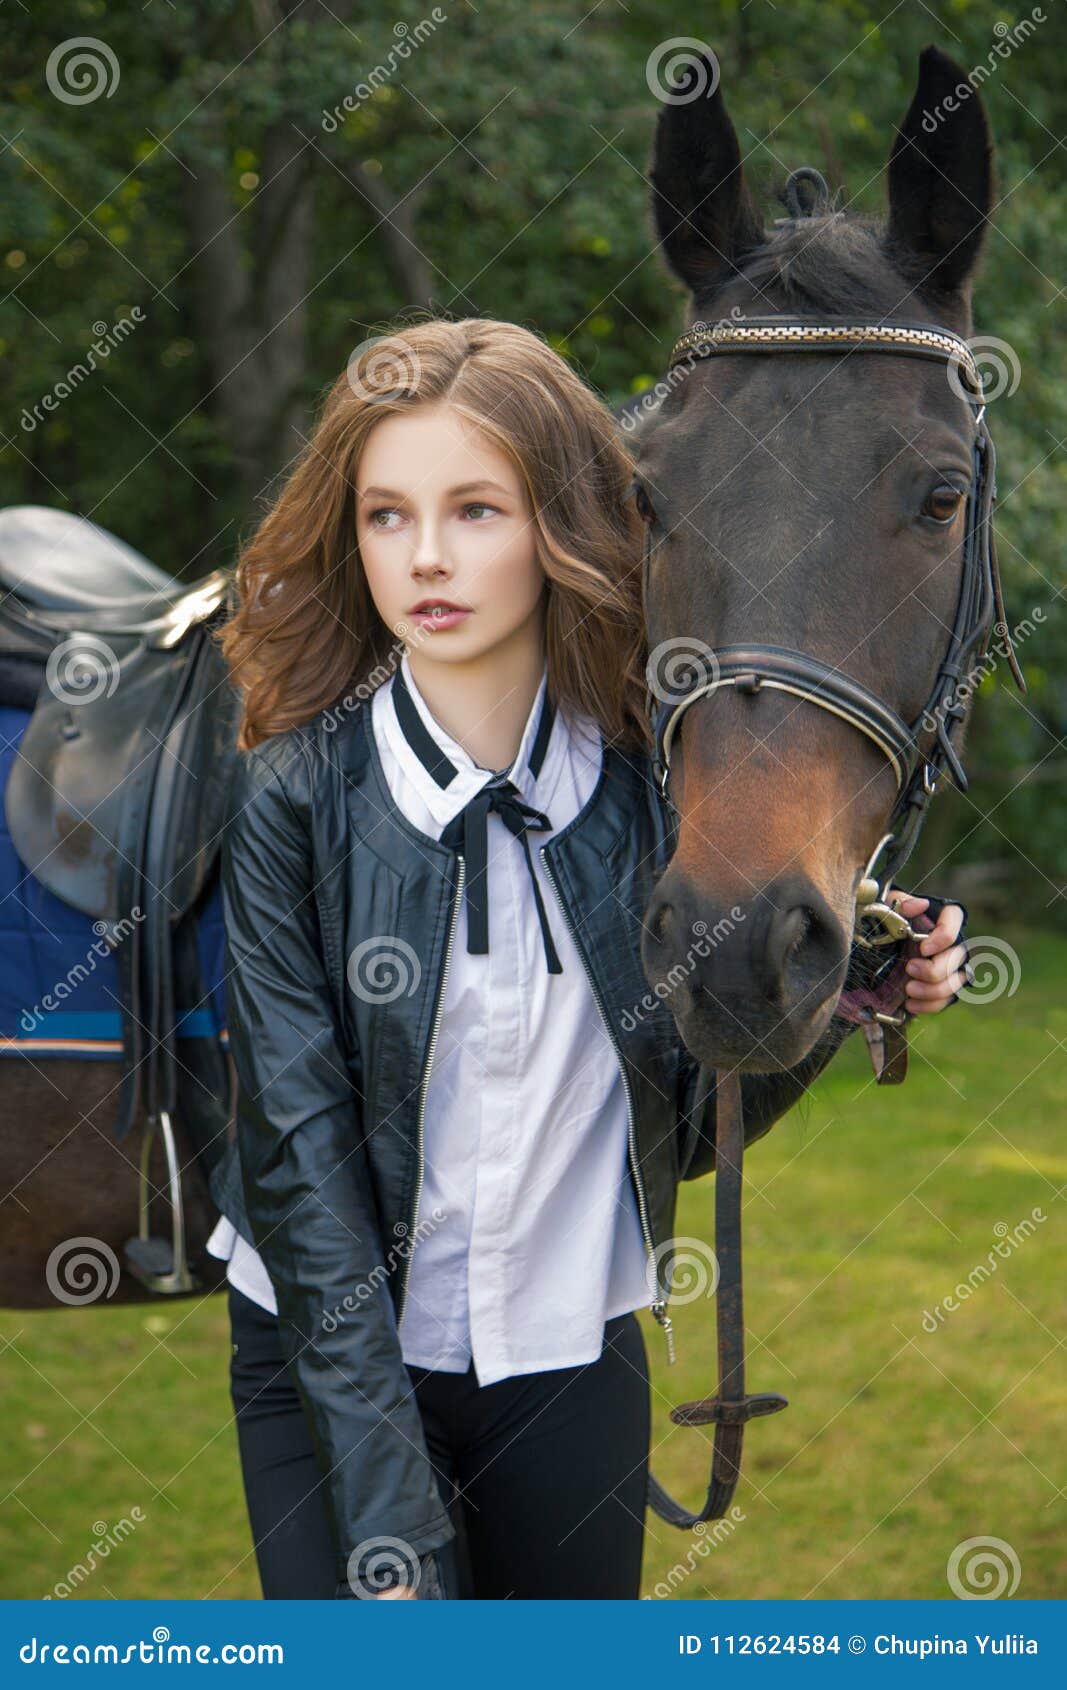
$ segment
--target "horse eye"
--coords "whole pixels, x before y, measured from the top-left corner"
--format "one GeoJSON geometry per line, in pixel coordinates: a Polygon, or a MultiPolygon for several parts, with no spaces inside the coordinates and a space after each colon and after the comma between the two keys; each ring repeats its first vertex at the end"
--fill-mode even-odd
{"type": "Polygon", "coordinates": [[[922,515],[935,522],[949,523],[954,517],[965,494],[958,487],[945,483],[937,486],[928,494],[922,507],[922,515]]]}
{"type": "Polygon", "coordinates": [[[654,518],[655,512],[653,507],[643,486],[636,481],[633,485],[634,490],[633,494],[635,507],[640,517],[647,522],[654,518]]]}

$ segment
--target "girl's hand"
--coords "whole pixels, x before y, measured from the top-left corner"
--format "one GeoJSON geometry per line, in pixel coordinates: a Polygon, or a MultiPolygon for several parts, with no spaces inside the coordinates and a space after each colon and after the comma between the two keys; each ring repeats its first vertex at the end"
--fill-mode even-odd
{"type": "Polygon", "coordinates": [[[335,1592],[335,1597],[339,1599],[353,1599],[363,1597],[367,1599],[402,1598],[412,1599],[417,1598],[418,1592],[412,1587],[402,1585],[378,1591],[362,1593],[354,1589],[349,1581],[345,1580],[340,1581],[335,1592]]]}
{"type": "Polygon", "coordinates": [[[420,1557],[420,1576],[415,1587],[403,1585],[379,1592],[379,1596],[395,1599],[442,1599],[446,1597],[436,1556],[433,1551],[429,1551],[420,1557]]]}
{"type": "MultiPolygon", "coordinates": [[[[912,1014],[940,1012],[950,1004],[967,980],[964,970],[966,947],[957,941],[965,913],[959,904],[945,904],[932,931],[924,936],[919,944],[920,956],[908,962],[905,1008],[912,1014]]],[[[891,888],[886,900],[909,920],[923,912],[929,904],[929,898],[905,893],[897,888],[891,888]]]]}
{"type": "Polygon", "coordinates": [[[417,1593],[414,1588],[404,1585],[400,1585],[395,1587],[383,1590],[376,1594],[376,1599],[417,1599],[417,1593]]]}

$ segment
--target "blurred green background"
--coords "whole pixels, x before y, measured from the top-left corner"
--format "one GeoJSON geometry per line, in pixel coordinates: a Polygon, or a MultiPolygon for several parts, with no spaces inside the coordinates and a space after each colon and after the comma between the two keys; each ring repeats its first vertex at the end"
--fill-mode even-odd
{"type": "MultiPolygon", "coordinates": [[[[855,210],[880,213],[892,131],[912,98],[918,49],[933,39],[966,67],[988,62],[1002,25],[978,0],[905,0],[890,11],[861,1],[567,6],[512,0],[452,11],[426,30],[429,8],[187,0],[181,6],[40,1],[2,11],[0,258],[0,503],[40,502],[90,516],[176,574],[192,579],[230,561],[306,434],[316,403],[358,345],[412,308],[510,318],[540,330],[613,405],[660,376],[685,303],[653,250],[644,177],[657,107],[645,78],[649,57],[667,35],[697,35],[719,54],[727,99],[768,220],[788,169],[814,163],[855,210]],[[53,97],[60,45],[81,34],[105,41],[114,59],[110,90],[86,103],[53,97]],[[94,373],[83,368],[91,344],[130,322],[94,373]]],[[[1063,1594],[1063,1230],[1054,1231],[1064,1179],[1064,790],[1067,387],[1063,380],[1067,223],[1063,1],[1045,0],[1042,25],[983,85],[997,146],[998,204],[976,293],[976,333],[1004,342],[1019,365],[1018,387],[990,407],[999,456],[999,544],[1011,623],[1043,613],[1020,649],[1031,691],[1020,699],[1000,665],[981,687],[970,736],[971,793],[940,798],[908,879],[968,899],[972,933],[1007,933],[1023,978],[921,1027],[905,1092],[875,1090],[855,1038],[806,1102],[752,1153],[745,1224],[748,1273],[751,1389],[782,1389],[793,1406],[749,1429],[741,1523],[707,1548],[649,1517],[645,1593],[684,1596],[943,1596],[952,1548],[976,1534],[1005,1538],[1021,1559],[1020,1598],[1063,1594]],[[1050,1222],[932,1335],[921,1316],[1037,1204],[1050,1222]]],[[[258,1596],[228,1393],[225,1298],[133,1309],[0,1314],[6,1435],[0,1462],[0,1588],[5,1596],[44,1596],[135,1505],[145,1520],[78,1589],[83,1596],[258,1596]]],[[[658,1329],[646,1328],[655,1370],[658,1474],[693,1503],[703,1496],[708,1439],[667,1423],[667,1407],[712,1386],[711,1307],[698,1301],[677,1313],[680,1362],[667,1372],[658,1329]]],[[[713,1186],[684,1186],[678,1231],[708,1238],[713,1186]]]]}

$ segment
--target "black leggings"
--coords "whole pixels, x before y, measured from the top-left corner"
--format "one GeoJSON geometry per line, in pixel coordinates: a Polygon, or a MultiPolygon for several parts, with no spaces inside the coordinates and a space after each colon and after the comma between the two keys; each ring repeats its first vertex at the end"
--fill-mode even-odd
{"type": "MultiPolygon", "coordinates": [[[[635,1598],[639,1596],[650,1429],[649,1381],[643,1332],[633,1313],[606,1322],[603,1353],[595,1363],[515,1376],[479,1387],[472,1364],[465,1375],[408,1367],[438,1484],[458,1536],[434,1552],[446,1598],[635,1598]]],[[[333,1598],[338,1590],[335,1555],[321,1476],[303,1407],[280,1350],[276,1317],[229,1285],[232,1336],[231,1383],[246,1500],[264,1598],[333,1598]]]]}

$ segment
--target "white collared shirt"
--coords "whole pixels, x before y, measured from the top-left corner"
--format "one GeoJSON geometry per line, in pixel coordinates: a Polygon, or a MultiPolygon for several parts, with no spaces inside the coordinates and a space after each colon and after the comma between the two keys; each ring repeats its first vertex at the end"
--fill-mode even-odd
{"type": "MultiPolygon", "coordinates": [[[[557,712],[538,778],[527,767],[547,682],[547,666],[509,773],[523,800],[548,815],[552,831],[529,832],[526,840],[563,972],[550,975],[523,847],[494,811],[487,817],[489,952],[467,952],[466,889],[454,931],[439,1030],[426,1094],[423,1127],[423,1172],[400,1338],[407,1365],[464,1373],[472,1361],[480,1386],[517,1374],[588,1363],[601,1355],[604,1321],[651,1301],[647,1261],[628,1164],[628,1115],[623,1074],[568,925],[538,850],[580,812],[598,783],[603,749],[597,723],[557,712]]],[[[371,697],[371,726],[392,797],[409,822],[434,839],[491,777],[436,721],[416,687],[405,652],[401,660],[405,682],[425,727],[459,771],[447,788],[439,787],[409,745],[396,718],[390,679],[371,697]]],[[[276,1313],[274,1291],[261,1258],[223,1217],[207,1243],[212,1254],[228,1259],[227,1276],[245,1295],[276,1313]]]]}

